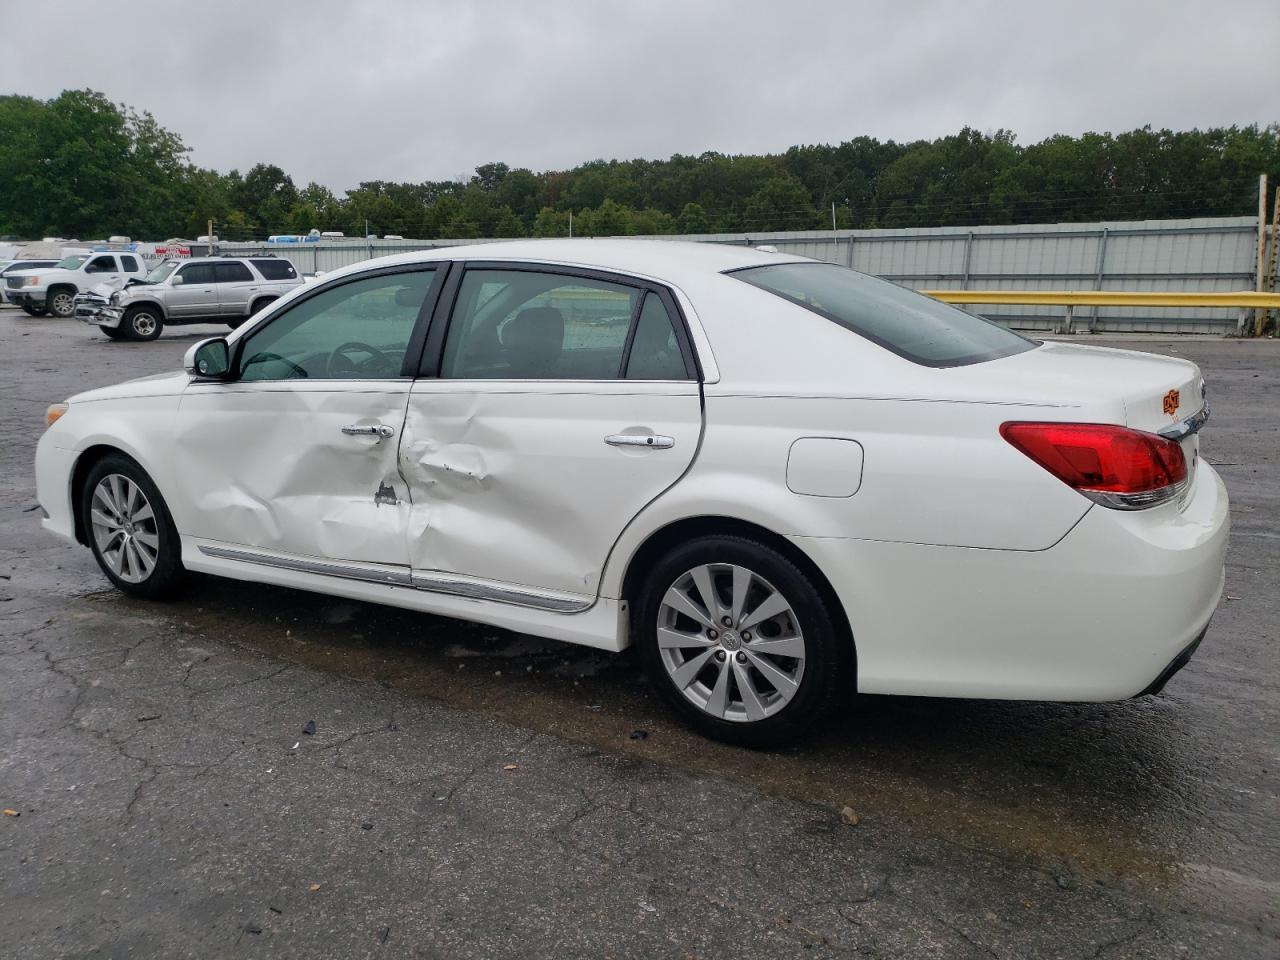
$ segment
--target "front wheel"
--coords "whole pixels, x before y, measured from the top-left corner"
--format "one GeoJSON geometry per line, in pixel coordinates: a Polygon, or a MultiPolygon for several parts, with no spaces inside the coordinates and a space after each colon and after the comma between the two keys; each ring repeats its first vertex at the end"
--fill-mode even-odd
{"type": "Polygon", "coordinates": [[[49,293],[47,300],[48,311],[57,318],[64,319],[74,316],[75,310],[75,291],[68,288],[57,288],[49,293]]]}
{"type": "Polygon", "coordinates": [[[116,587],[129,594],[150,599],[162,599],[175,595],[183,585],[186,574],[181,562],[180,541],[171,517],[158,489],[138,464],[123,455],[111,454],[99,461],[91,468],[81,491],[81,509],[92,551],[101,569],[116,587]]]}
{"type": "Polygon", "coordinates": [[[128,339],[138,341],[150,341],[159,337],[163,327],[163,320],[155,308],[148,306],[138,306],[130,309],[122,318],[120,328],[128,339]]]}
{"type": "Polygon", "coordinates": [[[852,652],[819,588],[790,559],[768,545],[738,536],[699,537],[668,552],[654,567],[634,612],[633,629],[638,648],[654,685],[678,713],[705,735],[747,746],[770,746],[791,740],[811,730],[852,687],[852,652]]]}

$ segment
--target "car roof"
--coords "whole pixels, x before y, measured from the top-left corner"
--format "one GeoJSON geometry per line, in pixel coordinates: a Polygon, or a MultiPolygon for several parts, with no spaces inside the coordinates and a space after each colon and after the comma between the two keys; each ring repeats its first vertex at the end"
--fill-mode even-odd
{"type": "MultiPolygon", "coordinates": [[[[804,262],[805,258],[759,250],[745,245],[654,239],[609,238],[605,239],[542,239],[470,244],[397,255],[379,259],[378,264],[423,262],[444,259],[532,261],[616,271],[646,276],[679,284],[683,278],[781,262],[804,262]]],[[[358,267],[368,267],[372,262],[366,261],[358,267]]]]}

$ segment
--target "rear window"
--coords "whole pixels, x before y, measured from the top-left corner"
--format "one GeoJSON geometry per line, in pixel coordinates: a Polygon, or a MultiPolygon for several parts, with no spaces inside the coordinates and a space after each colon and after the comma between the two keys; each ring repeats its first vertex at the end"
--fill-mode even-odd
{"type": "Polygon", "coordinates": [[[266,280],[281,280],[294,279],[298,276],[295,269],[290,261],[282,259],[270,259],[260,260],[256,259],[251,261],[266,280]]]}
{"type": "Polygon", "coordinates": [[[949,367],[977,363],[1027,351],[1038,344],[997,324],[892,283],[828,263],[788,263],[730,271],[731,275],[816,313],[910,361],[930,367],[949,367]]]}

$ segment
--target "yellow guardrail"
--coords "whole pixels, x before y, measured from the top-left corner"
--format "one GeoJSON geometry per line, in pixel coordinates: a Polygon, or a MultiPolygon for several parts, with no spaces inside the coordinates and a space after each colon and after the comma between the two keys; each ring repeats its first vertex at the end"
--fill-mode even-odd
{"type": "MultiPolygon", "coordinates": [[[[1137,307],[1146,306],[1198,308],[1217,307],[1237,308],[1241,311],[1237,330],[1243,333],[1246,325],[1245,310],[1261,311],[1280,308],[1280,292],[1235,291],[1229,292],[1109,291],[968,290],[926,290],[920,291],[941,301],[954,304],[993,304],[1054,305],[1067,307],[1059,332],[1072,333],[1074,307],[1091,306],[1137,307]]],[[[1094,318],[1089,317],[1089,329],[1093,330],[1094,318]]]]}

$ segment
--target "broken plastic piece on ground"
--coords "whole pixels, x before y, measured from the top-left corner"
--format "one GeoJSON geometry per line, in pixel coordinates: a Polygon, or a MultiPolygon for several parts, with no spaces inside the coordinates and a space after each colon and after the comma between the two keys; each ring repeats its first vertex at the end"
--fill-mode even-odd
{"type": "Polygon", "coordinates": [[[307,735],[313,735],[316,733],[317,727],[315,720],[309,720],[303,725],[302,732],[307,735]]]}
{"type": "Polygon", "coordinates": [[[9,808],[5,808],[3,811],[3,815],[7,817],[19,817],[21,813],[17,810],[9,808]]]}
{"type": "Polygon", "coordinates": [[[321,884],[317,883],[311,883],[308,888],[310,892],[315,892],[321,889],[321,884]]]}
{"type": "Polygon", "coordinates": [[[844,824],[852,826],[858,825],[860,818],[851,807],[845,806],[840,812],[840,819],[844,824]]]}
{"type": "Polygon", "coordinates": [[[505,771],[510,771],[518,769],[518,765],[514,763],[509,763],[504,765],[502,769],[505,771]]]}

